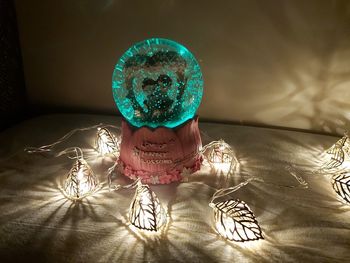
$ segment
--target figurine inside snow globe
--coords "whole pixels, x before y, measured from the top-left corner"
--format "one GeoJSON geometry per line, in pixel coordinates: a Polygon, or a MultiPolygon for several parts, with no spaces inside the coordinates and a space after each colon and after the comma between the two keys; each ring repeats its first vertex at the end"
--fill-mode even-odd
{"type": "Polygon", "coordinates": [[[122,139],[120,148],[119,167],[124,175],[131,177],[132,179],[141,178],[144,183],[163,184],[181,180],[181,174],[184,169],[194,171],[200,168],[201,159],[198,153],[201,146],[201,141],[196,113],[198,107],[201,101],[203,93],[203,82],[201,70],[194,56],[182,45],[170,40],[158,38],[153,38],[145,40],[134,45],[126,51],[115,66],[112,82],[113,96],[117,106],[124,118],[122,122],[122,139]]]}

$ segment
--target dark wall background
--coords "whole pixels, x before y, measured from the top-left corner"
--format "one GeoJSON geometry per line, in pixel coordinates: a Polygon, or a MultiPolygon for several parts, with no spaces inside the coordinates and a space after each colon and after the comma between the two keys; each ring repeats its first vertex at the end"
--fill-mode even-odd
{"type": "Polygon", "coordinates": [[[26,99],[24,82],[20,49],[19,44],[15,10],[13,1],[9,0],[0,0],[0,130],[19,121],[27,116],[25,111],[26,105],[26,99]]]}
{"type": "MultiPolygon", "coordinates": [[[[350,126],[350,0],[148,0],[15,0],[29,104],[40,112],[55,111],[71,111],[118,114],[112,97],[111,80],[114,65],[126,49],[136,42],[151,37],[161,37],[173,39],[187,46],[198,59],[204,74],[205,85],[204,96],[198,113],[202,119],[304,129],[321,132],[341,133],[350,126]]],[[[11,74],[2,76],[2,83],[14,83],[1,90],[7,96],[1,96],[7,112],[9,108],[18,109],[20,105],[14,94],[20,91],[20,79],[13,76],[11,72],[19,72],[18,60],[2,59],[2,66],[11,74]]],[[[9,30],[10,42],[15,38],[13,27],[14,16],[2,11],[0,19],[10,24],[9,30]]],[[[18,48],[3,40],[4,50],[13,57],[18,59],[18,48]]],[[[10,9],[2,0],[2,8],[10,9]]]]}

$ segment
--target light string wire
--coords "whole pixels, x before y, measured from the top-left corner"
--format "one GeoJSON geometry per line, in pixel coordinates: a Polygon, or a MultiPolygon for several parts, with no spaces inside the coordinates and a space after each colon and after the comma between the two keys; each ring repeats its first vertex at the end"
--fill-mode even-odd
{"type": "MultiPolygon", "coordinates": [[[[117,191],[121,189],[132,189],[141,184],[141,178],[139,177],[131,183],[127,185],[116,185],[112,183],[113,175],[115,172],[116,167],[118,164],[118,162],[115,162],[114,165],[109,168],[107,172],[107,176],[109,191],[117,191]]],[[[117,175],[121,174],[118,171],[117,175]]]]}
{"type": "Polygon", "coordinates": [[[249,178],[237,185],[228,188],[224,188],[220,189],[215,192],[214,193],[210,201],[210,204],[214,202],[216,199],[229,195],[250,183],[250,182],[255,181],[268,185],[281,188],[304,188],[304,189],[308,188],[308,183],[299,175],[297,173],[298,170],[293,166],[289,164],[285,167],[285,168],[293,178],[295,178],[298,183],[298,185],[283,185],[267,182],[261,178],[253,176],[249,178]]]}
{"type": "Polygon", "coordinates": [[[81,148],[79,147],[69,147],[64,150],[59,152],[60,153],[55,154],[55,157],[60,157],[58,156],[66,155],[68,158],[73,160],[76,159],[80,160],[83,159],[83,152],[81,148]],[[74,153],[75,153],[75,156],[72,156],[69,154],[74,153]]]}
{"type": "Polygon", "coordinates": [[[24,150],[25,152],[30,153],[43,153],[52,152],[52,149],[57,145],[63,142],[69,138],[75,133],[81,131],[87,131],[92,129],[108,127],[118,129],[116,130],[120,131],[120,127],[112,125],[100,123],[100,124],[95,125],[87,127],[81,128],[77,128],[70,131],[56,141],[50,144],[41,146],[39,147],[26,147],[24,150]]]}
{"type": "Polygon", "coordinates": [[[256,179],[258,178],[252,177],[245,181],[235,186],[227,188],[220,189],[215,192],[212,197],[209,203],[214,203],[214,200],[228,195],[231,194],[236,191],[243,187],[249,183],[254,180],[258,180],[256,179]]]}
{"type": "MultiPolygon", "coordinates": [[[[288,163],[285,167],[285,168],[289,173],[290,175],[294,177],[299,184],[300,185],[294,186],[286,186],[284,187],[295,188],[308,188],[308,184],[302,176],[298,174],[306,173],[297,168],[296,167],[295,165],[288,163]]],[[[265,184],[270,184],[266,182],[265,182],[265,184]]]]}

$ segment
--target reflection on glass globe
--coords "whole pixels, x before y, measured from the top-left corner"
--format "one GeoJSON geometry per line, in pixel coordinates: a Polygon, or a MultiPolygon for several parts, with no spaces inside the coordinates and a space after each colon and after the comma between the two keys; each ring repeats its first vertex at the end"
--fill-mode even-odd
{"type": "Polygon", "coordinates": [[[153,38],[138,43],[127,50],[120,59],[115,67],[112,80],[113,97],[122,115],[133,125],[137,127],[146,126],[154,128],[161,126],[172,128],[178,126],[194,116],[202,98],[203,90],[203,83],[202,74],[198,63],[194,57],[185,47],[180,44],[170,40],[158,38],[153,38]]]}

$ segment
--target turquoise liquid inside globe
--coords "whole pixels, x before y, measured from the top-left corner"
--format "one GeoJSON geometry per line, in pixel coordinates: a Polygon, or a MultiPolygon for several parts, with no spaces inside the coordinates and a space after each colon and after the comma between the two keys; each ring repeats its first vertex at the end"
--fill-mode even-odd
{"type": "Polygon", "coordinates": [[[138,43],[129,48],[122,56],[116,65],[113,73],[112,82],[113,97],[119,110],[129,123],[137,127],[147,126],[153,128],[162,126],[170,128],[173,128],[194,117],[203,95],[203,83],[202,74],[198,63],[193,55],[182,45],[170,40],[158,38],[151,38],[138,43]]]}

